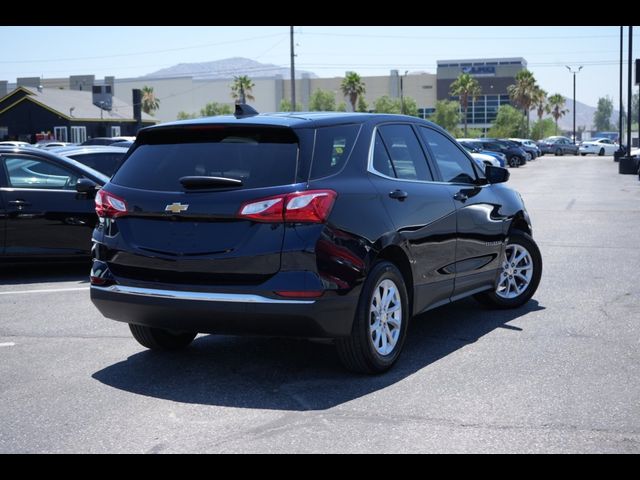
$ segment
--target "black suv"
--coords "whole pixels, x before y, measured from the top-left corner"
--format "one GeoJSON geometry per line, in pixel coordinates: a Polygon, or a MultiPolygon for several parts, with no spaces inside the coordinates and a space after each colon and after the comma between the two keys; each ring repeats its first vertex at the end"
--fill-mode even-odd
{"type": "Polygon", "coordinates": [[[97,194],[96,203],[100,223],[94,232],[91,300],[106,317],[129,323],[132,334],[143,346],[160,351],[187,347],[198,333],[262,334],[333,338],[343,363],[354,371],[376,373],[390,368],[401,352],[411,316],[473,294],[482,302],[500,308],[519,307],[532,297],[540,281],[542,262],[521,197],[502,183],[510,176],[505,169],[488,166],[483,173],[464,150],[442,129],[427,121],[400,115],[313,113],[244,115],[241,108],[237,115],[171,123],[143,129],[113,179],[97,194]]]}

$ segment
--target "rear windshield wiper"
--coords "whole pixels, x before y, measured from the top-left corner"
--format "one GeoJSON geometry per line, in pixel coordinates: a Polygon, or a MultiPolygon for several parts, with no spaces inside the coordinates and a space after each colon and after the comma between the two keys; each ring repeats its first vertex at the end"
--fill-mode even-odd
{"type": "Polygon", "coordinates": [[[179,179],[180,183],[187,189],[199,189],[218,188],[241,187],[243,184],[242,180],[232,178],[205,176],[186,176],[179,179]]]}

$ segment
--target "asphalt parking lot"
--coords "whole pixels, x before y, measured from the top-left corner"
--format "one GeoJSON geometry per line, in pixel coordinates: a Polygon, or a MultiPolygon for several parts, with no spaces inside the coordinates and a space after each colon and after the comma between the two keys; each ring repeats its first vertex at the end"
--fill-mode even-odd
{"type": "Polygon", "coordinates": [[[302,340],[200,336],[186,353],[161,355],[146,351],[131,338],[127,326],[101,318],[88,299],[87,266],[0,270],[0,453],[37,452],[120,452],[143,453],[186,452],[334,452],[338,453],[479,452],[640,452],[640,183],[637,176],[620,175],[611,157],[544,157],[512,172],[510,184],[521,192],[533,220],[534,235],[543,251],[544,271],[539,291],[525,307],[514,311],[490,311],[469,300],[437,309],[413,321],[402,359],[390,373],[376,377],[353,376],[342,369],[331,346],[302,340]]]}

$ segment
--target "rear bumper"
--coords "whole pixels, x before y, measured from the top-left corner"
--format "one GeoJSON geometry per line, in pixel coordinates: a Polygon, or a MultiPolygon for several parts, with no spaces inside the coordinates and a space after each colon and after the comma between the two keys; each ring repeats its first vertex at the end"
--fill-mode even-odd
{"type": "Polygon", "coordinates": [[[91,286],[91,299],[100,312],[106,317],[117,321],[173,330],[204,333],[248,334],[308,337],[341,337],[350,335],[358,297],[353,294],[343,296],[330,292],[317,299],[277,299],[256,293],[215,293],[209,292],[145,288],[114,285],[105,287],[91,286]]]}

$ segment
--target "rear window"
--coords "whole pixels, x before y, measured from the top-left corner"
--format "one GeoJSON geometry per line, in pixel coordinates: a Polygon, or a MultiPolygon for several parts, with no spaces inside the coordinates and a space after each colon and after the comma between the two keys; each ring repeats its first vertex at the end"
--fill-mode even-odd
{"type": "Polygon", "coordinates": [[[179,181],[184,176],[206,176],[231,178],[241,180],[244,188],[256,188],[296,183],[298,155],[298,138],[290,128],[227,127],[220,125],[203,125],[167,130],[161,129],[145,132],[142,145],[137,147],[116,173],[112,181],[119,185],[146,190],[169,191],[184,190],[179,181]]]}
{"type": "Polygon", "coordinates": [[[120,153],[104,152],[99,153],[83,154],[70,155],[71,158],[83,164],[108,176],[111,176],[125,155],[125,152],[120,153]]]}

